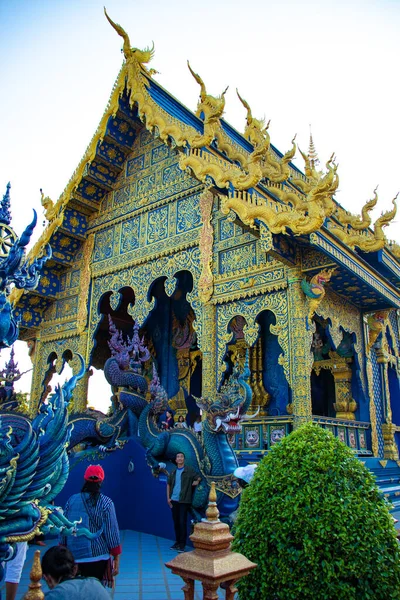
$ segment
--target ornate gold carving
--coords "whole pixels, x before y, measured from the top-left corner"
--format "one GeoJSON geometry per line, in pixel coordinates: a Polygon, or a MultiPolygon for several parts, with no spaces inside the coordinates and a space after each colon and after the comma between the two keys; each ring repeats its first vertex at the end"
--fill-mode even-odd
{"type": "Polygon", "coordinates": [[[311,346],[313,333],[312,328],[307,329],[306,324],[306,318],[308,311],[305,297],[302,291],[301,284],[302,275],[298,269],[292,269],[288,271],[288,311],[291,316],[290,321],[290,334],[288,351],[290,352],[290,377],[288,378],[292,391],[292,409],[295,427],[306,421],[310,421],[312,417],[311,390],[311,382],[310,378],[313,361],[313,355],[310,350],[311,346]]]}
{"type": "Polygon", "coordinates": [[[200,148],[211,144],[215,138],[217,128],[220,128],[220,119],[223,113],[225,105],[225,94],[228,89],[228,86],[219,97],[214,97],[208,94],[204,83],[200,76],[193,71],[190,66],[189,61],[187,61],[188,68],[196,81],[200,86],[200,97],[196,112],[196,114],[199,118],[203,113],[204,117],[204,132],[202,135],[197,133],[189,137],[189,142],[192,148],[200,148]]]}
{"type": "MultiPolygon", "coordinates": [[[[242,222],[251,227],[255,227],[255,220],[263,222],[272,233],[286,233],[286,229],[290,229],[295,234],[309,234],[319,229],[323,224],[325,219],[332,214],[335,206],[332,197],[338,186],[337,167],[331,158],[327,164],[328,171],[325,176],[320,178],[309,190],[306,195],[282,185],[270,183],[266,185],[267,189],[280,200],[283,204],[274,201],[270,201],[256,194],[251,194],[241,191],[248,187],[255,186],[254,181],[249,185],[242,185],[233,177],[228,177],[236,189],[235,193],[225,197],[221,196],[221,210],[225,215],[232,211],[238,215],[242,222]]],[[[220,178],[220,183],[224,183],[224,180],[220,178]]],[[[219,186],[226,188],[226,184],[219,186]]]]}
{"type": "Polygon", "coordinates": [[[377,186],[374,191],[374,197],[366,202],[361,211],[361,218],[350,213],[339,206],[336,208],[335,215],[339,221],[343,226],[350,226],[354,230],[358,231],[365,230],[370,226],[372,220],[370,214],[371,210],[376,206],[378,199],[377,186]]]}
{"type": "Polygon", "coordinates": [[[400,245],[395,242],[391,240],[391,241],[388,242],[386,247],[387,247],[390,252],[398,259],[400,259],[400,245]]]}
{"type": "Polygon", "coordinates": [[[46,198],[44,195],[42,189],[40,189],[41,197],[41,205],[43,206],[45,213],[45,217],[49,222],[53,220],[56,216],[56,211],[54,207],[54,202],[47,196],[46,198]]]}
{"type": "Polygon", "coordinates": [[[204,304],[209,301],[213,293],[213,284],[212,261],[213,239],[213,229],[211,221],[213,202],[213,194],[209,191],[205,191],[200,197],[200,207],[202,222],[202,227],[199,242],[202,270],[199,281],[199,297],[204,304]]]}
{"type": "Polygon", "coordinates": [[[90,234],[85,241],[83,251],[83,258],[81,268],[79,301],[77,319],[77,329],[78,333],[82,333],[86,328],[88,316],[88,311],[89,291],[91,279],[91,262],[94,245],[94,235],[90,234]]]}
{"type": "Polygon", "coordinates": [[[73,402],[70,409],[74,412],[84,412],[87,407],[88,388],[89,380],[90,376],[94,373],[90,370],[85,372],[83,376],[77,383],[75,388],[73,392],[73,402]]]}
{"type": "Polygon", "coordinates": [[[311,320],[325,296],[326,292],[324,286],[329,282],[333,272],[334,272],[335,268],[328,269],[325,269],[314,275],[308,283],[304,278],[302,282],[302,288],[307,298],[309,306],[308,319],[311,320]]]}
{"type": "Polygon", "coordinates": [[[334,408],[336,412],[336,418],[351,420],[355,420],[355,412],[357,409],[357,404],[351,396],[351,389],[352,371],[350,365],[353,359],[341,357],[334,352],[330,352],[330,359],[318,361],[314,361],[313,369],[318,376],[321,369],[326,369],[330,370],[334,378],[335,386],[335,399],[334,408]]]}
{"type": "Polygon", "coordinates": [[[31,583],[29,585],[28,592],[24,595],[23,600],[43,600],[45,596],[41,588],[41,584],[42,572],[40,560],[40,550],[36,550],[34,554],[32,568],[30,572],[30,579],[31,583]]]}
{"type": "Polygon", "coordinates": [[[286,291],[278,291],[267,295],[254,297],[251,303],[241,300],[237,300],[217,307],[217,325],[218,329],[217,342],[217,379],[216,384],[218,385],[220,377],[225,369],[223,359],[226,352],[226,345],[230,342],[232,335],[228,330],[228,326],[231,320],[237,316],[242,316],[245,320],[247,325],[244,329],[246,340],[249,345],[254,343],[258,333],[258,325],[256,321],[257,316],[264,310],[270,310],[276,316],[276,325],[270,325],[271,332],[278,337],[278,341],[282,349],[282,353],[279,358],[279,363],[283,367],[287,380],[290,381],[289,353],[289,326],[287,296],[286,291]]]}
{"type": "Polygon", "coordinates": [[[268,131],[270,122],[265,126],[264,120],[260,120],[253,117],[249,104],[242,98],[236,89],[239,98],[243,105],[247,110],[246,126],[244,135],[250,142],[254,148],[253,152],[249,155],[245,164],[243,165],[246,170],[250,171],[259,172],[260,179],[265,178],[272,182],[280,183],[288,179],[290,175],[289,162],[294,158],[296,150],[295,137],[292,141],[292,149],[285,154],[281,160],[277,160],[270,150],[270,138],[268,131]]]}
{"type": "Polygon", "coordinates": [[[216,382],[215,376],[216,354],[216,309],[214,305],[210,304],[205,304],[202,309],[202,313],[198,319],[194,324],[198,337],[198,344],[202,352],[203,357],[202,364],[202,395],[207,398],[211,397],[215,394],[216,382]],[[197,325],[201,318],[202,324],[201,331],[197,325]]]}
{"type": "MultiPolygon", "coordinates": [[[[373,232],[362,226],[363,222],[359,223],[349,229],[348,227],[342,227],[329,226],[329,231],[337,237],[351,249],[358,248],[363,251],[368,252],[373,252],[381,249],[387,244],[387,240],[384,234],[383,228],[388,226],[395,216],[398,208],[396,204],[397,194],[393,200],[393,208],[380,216],[375,222],[373,232]]],[[[367,220],[370,219],[368,215],[367,220]]],[[[372,199],[370,203],[374,201],[372,199]]]]}
{"type": "Polygon", "coordinates": [[[367,316],[368,332],[368,342],[367,351],[368,353],[377,340],[380,334],[382,334],[382,338],[386,328],[386,324],[388,317],[389,311],[378,311],[367,316]]]}
{"type": "Polygon", "coordinates": [[[125,31],[120,25],[115,23],[108,15],[104,6],[104,12],[107,19],[111,25],[123,39],[123,51],[126,61],[129,62],[135,66],[135,68],[140,68],[149,73],[149,70],[145,66],[145,64],[150,62],[154,55],[154,43],[151,49],[147,48],[144,50],[140,50],[137,48],[131,46],[128,34],[125,31]]]}
{"type": "Polygon", "coordinates": [[[382,433],[384,441],[384,458],[397,461],[399,460],[399,453],[397,445],[395,440],[396,426],[392,422],[382,423],[382,433]]]}
{"type": "MultiPolygon", "coordinates": [[[[363,358],[363,350],[362,343],[363,335],[362,322],[359,310],[340,296],[336,294],[329,288],[318,308],[318,313],[325,321],[330,320],[331,324],[329,330],[336,348],[340,345],[343,337],[343,331],[355,334],[356,339],[354,343],[354,349],[358,356],[358,359],[361,365],[363,358]]],[[[367,395],[367,386],[364,374],[364,369],[360,369],[360,374],[364,392],[367,395]]]]}

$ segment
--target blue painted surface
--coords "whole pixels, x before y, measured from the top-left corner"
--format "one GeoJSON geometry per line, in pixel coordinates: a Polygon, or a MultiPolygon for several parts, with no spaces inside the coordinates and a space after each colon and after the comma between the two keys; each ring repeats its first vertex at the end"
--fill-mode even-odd
{"type": "MultiPolygon", "coordinates": [[[[121,449],[108,454],[101,460],[94,458],[90,462],[94,464],[101,464],[105,472],[105,480],[101,491],[110,497],[114,502],[120,529],[130,529],[171,539],[174,537],[171,513],[166,501],[166,483],[152,476],[150,469],[146,463],[144,449],[138,441],[132,439],[121,449]],[[132,460],[135,468],[132,473],[128,473],[128,464],[132,460]]],[[[81,490],[83,483],[83,475],[89,463],[86,459],[74,466],[73,462],[67,482],[62,492],[56,499],[55,503],[64,506],[68,498],[73,494],[81,490]]]]}
{"type": "Polygon", "coordinates": [[[203,132],[203,124],[201,120],[153,80],[149,80],[150,85],[148,89],[151,97],[155,102],[169,114],[184,123],[195,128],[198,132],[203,132]]]}
{"type": "Polygon", "coordinates": [[[268,311],[264,311],[259,316],[258,320],[261,330],[261,338],[263,342],[263,384],[267,392],[271,393],[271,399],[269,405],[269,414],[274,415],[278,415],[287,414],[286,406],[289,402],[289,387],[284,372],[283,367],[278,362],[279,357],[282,353],[282,349],[278,341],[278,337],[270,332],[270,325],[276,323],[276,318],[272,312],[268,311]]]}

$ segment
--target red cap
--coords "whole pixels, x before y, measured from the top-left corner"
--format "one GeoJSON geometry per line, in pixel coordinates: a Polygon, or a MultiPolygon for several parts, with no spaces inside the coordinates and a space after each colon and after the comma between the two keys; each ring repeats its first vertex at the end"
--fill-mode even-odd
{"type": "Polygon", "coordinates": [[[99,465],[89,465],[86,470],[84,475],[84,479],[87,481],[99,482],[103,482],[105,476],[103,468],[99,465]]]}

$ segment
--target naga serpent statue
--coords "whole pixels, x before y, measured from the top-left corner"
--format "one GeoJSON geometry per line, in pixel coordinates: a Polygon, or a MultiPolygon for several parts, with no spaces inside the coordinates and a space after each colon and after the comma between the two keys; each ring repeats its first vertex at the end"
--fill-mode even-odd
{"type": "Polygon", "coordinates": [[[36,534],[49,532],[57,534],[62,531],[64,535],[83,535],[94,539],[100,532],[93,534],[84,528],[79,528],[77,522],[71,522],[64,517],[60,508],[50,504],[64,487],[69,474],[69,463],[66,449],[71,429],[68,424],[68,405],[77,381],[84,375],[84,360],[78,355],[81,362],[81,370],[61,387],[57,387],[47,403],[43,403],[33,420],[16,412],[0,411],[0,561],[11,556],[10,545],[16,542],[31,540],[36,534]]]}
{"type": "Polygon", "coordinates": [[[227,518],[238,506],[240,490],[233,476],[233,472],[238,466],[236,455],[228,440],[228,435],[240,432],[240,422],[255,417],[246,414],[252,398],[252,390],[247,381],[250,373],[247,361],[243,373],[239,373],[239,367],[235,367],[230,377],[213,400],[197,399],[197,404],[206,414],[203,424],[201,441],[194,432],[188,429],[175,428],[171,430],[160,430],[157,424],[159,416],[169,408],[167,394],[160,384],[154,365],[153,380],[150,387],[151,401],[141,414],[139,420],[139,439],[146,449],[147,462],[157,476],[160,470],[160,462],[173,460],[178,452],[184,452],[186,463],[200,473],[202,478],[193,495],[192,508],[197,518],[201,518],[207,505],[211,481],[216,482],[218,508],[222,517],[227,518]]]}
{"type": "Polygon", "coordinates": [[[110,417],[100,412],[89,409],[81,413],[73,413],[70,418],[70,422],[74,425],[68,449],[70,451],[82,444],[99,447],[101,451],[110,451],[122,446],[127,439],[137,434],[138,419],[146,404],[147,381],[142,374],[142,364],[150,358],[150,353],[139,336],[139,325],[135,324],[132,339],[123,340],[122,333],[117,330],[110,316],[109,319],[109,331],[112,337],[108,343],[112,355],[107,360],[104,366],[104,374],[107,382],[111,385],[116,404],[110,417]]]}

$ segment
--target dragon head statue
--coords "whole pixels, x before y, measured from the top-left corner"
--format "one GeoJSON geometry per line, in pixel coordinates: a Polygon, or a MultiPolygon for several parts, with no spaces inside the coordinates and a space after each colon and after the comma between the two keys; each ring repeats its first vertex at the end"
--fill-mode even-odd
{"type": "Polygon", "coordinates": [[[216,399],[212,400],[201,398],[196,400],[198,407],[206,412],[206,421],[209,428],[215,433],[221,431],[230,434],[239,433],[242,421],[253,419],[257,413],[253,415],[248,415],[247,412],[252,399],[252,391],[250,386],[247,382],[250,375],[248,363],[248,353],[242,373],[238,363],[234,366],[233,371],[228,380],[224,382],[219,393],[216,394],[216,399]]]}

